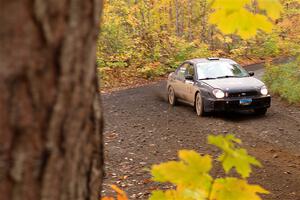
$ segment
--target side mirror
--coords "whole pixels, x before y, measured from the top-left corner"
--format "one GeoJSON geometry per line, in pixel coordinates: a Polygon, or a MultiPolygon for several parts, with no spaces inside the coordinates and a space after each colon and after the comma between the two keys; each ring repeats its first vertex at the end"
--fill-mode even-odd
{"type": "Polygon", "coordinates": [[[195,78],[191,75],[186,75],[185,78],[186,80],[190,80],[193,81],[194,79],[195,78]]]}
{"type": "Polygon", "coordinates": [[[252,71],[251,71],[247,73],[251,76],[254,76],[254,72],[252,71]]]}

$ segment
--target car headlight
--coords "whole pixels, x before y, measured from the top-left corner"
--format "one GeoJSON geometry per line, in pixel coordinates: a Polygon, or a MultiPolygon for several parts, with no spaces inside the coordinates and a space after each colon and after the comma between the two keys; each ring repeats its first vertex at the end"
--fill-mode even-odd
{"type": "Polygon", "coordinates": [[[219,89],[215,89],[214,88],[213,93],[216,98],[224,98],[225,97],[225,93],[221,90],[219,89]]]}
{"type": "Polygon", "coordinates": [[[266,86],[262,86],[264,87],[261,87],[260,91],[262,95],[267,95],[268,94],[268,90],[266,86]]]}

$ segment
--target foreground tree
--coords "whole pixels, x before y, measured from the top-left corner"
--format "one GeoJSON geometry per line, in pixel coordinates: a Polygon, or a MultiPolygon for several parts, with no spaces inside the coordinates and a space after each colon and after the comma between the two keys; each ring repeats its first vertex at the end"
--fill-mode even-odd
{"type": "Polygon", "coordinates": [[[96,75],[95,60],[96,43],[99,24],[99,18],[102,7],[102,0],[32,0],[0,0],[1,9],[0,16],[0,145],[0,189],[1,199],[9,200],[14,199],[34,200],[38,199],[53,200],[79,200],[98,199],[101,188],[102,166],[101,112],[96,75]]]}

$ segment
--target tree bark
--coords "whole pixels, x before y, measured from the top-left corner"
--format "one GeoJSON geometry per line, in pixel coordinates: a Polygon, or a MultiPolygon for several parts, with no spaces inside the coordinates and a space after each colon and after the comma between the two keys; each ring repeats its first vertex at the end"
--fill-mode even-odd
{"type": "Polygon", "coordinates": [[[193,39],[193,32],[192,27],[193,11],[193,6],[192,2],[193,4],[192,0],[188,0],[188,39],[190,43],[193,39]]]}
{"type": "Polygon", "coordinates": [[[102,0],[0,0],[1,11],[0,16],[0,84],[0,192],[2,200],[94,200],[99,198],[101,186],[103,158],[102,153],[102,125],[101,108],[96,76],[95,57],[96,43],[102,4],[102,0]]]}
{"type": "Polygon", "coordinates": [[[176,34],[178,36],[180,36],[180,31],[179,16],[180,18],[179,4],[178,0],[175,0],[175,12],[176,22],[175,20],[176,34]]]}
{"type": "Polygon", "coordinates": [[[201,9],[200,11],[201,15],[200,13],[201,23],[201,33],[200,37],[202,41],[203,42],[207,42],[207,16],[208,12],[207,5],[207,0],[201,0],[200,3],[201,9]]]}

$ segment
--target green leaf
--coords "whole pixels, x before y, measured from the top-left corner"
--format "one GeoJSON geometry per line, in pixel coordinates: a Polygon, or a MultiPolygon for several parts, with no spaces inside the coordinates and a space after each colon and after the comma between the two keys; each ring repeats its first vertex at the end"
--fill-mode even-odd
{"type": "Polygon", "coordinates": [[[235,167],[237,172],[244,178],[249,177],[250,173],[252,172],[251,165],[251,164],[257,166],[261,166],[260,162],[258,161],[253,157],[248,155],[247,151],[244,149],[237,149],[229,153],[224,153],[217,159],[222,162],[222,165],[226,173],[229,173],[231,169],[235,167]]]}
{"type": "Polygon", "coordinates": [[[281,4],[278,0],[258,0],[258,7],[263,10],[265,10],[267,14],[270,18],[274,20],[279,18],[280,16],[280,14],[283,10],[283,8],[281,4]]]}
{"type": "Polygon", "coordinates": [[[198,191],[200,190],[193,190],[186,189],[182,190],[168,190],[164,192],[162,191],[156,191],[152,192],[151,197],[148,199],[151,200],[203,200],[207,199],[202,195],[204,194],[198,191]]]}
{"type": "Polygon", "coordinates": [[[186,150],[180,150],[179,155],[180,161],[172,161],[152,166],[151,173],[154,181],[163,182],[169,182],[175,184],[180,187],[186,187],[192,189],[196,188],[202,191],[207,194],[211,185],[212,178],[209,174],[212,166],[212,161],[211,157],[207,155],[203,157],[194,151],[186,150]]]}
{"type": "Polygon", "coordinates": [[[184,197],[193,199],[194,200],[206,200],[207,195],[204,191],[203,193],[203,190],[195,189],[184,189],[182,193],[183,193],[184,197]]]}
{"type": "Polygon", "coordinates": [[[186,167],[183,162],[171,161],[157,165],[153,165],[151,171],[151,173],[153,177],[152,179],[155,181],[162,182],[170,182],[176,184],[184,184],[182,183],[186,180],[182,180],[182,172],[183,174],[186,170],[186,167]]]}
{"type": "Polygon", "coordinates": [[[238,10],[245,7],[246,5],[251,3],[253,1],[251,0],[214,0],[211,6],[214,9],[222,9],[230,11],[237,10],[238,10]]]}
{"type": "Polygon", "coordinates": [[[152,192],[150,197],[149,200],[167,200],[167,198],[164,192],[160,190],[157,190],[152,192]]]}
{"type": "Polygon", "coordinates": [[[233,135],[229,134],[225,136],[220,135],[216,136],[209,135],[208,139],[208,143],[216,146],[220,148],[223,152],[219,157],[218,160],[221,162],[224,169],[226,173],[229,173],[232,168],[235,168],[238,173],[244,178],[249,177],[250,173],[252,172],[251,165],[259,166],[260,168],[261,164],[261,163],[253,157],[249,155],[248,154],[246,150],[241,148],[236,148],[235,144],[241,144],[241,140],[237,138],[233,135]]]}
{"type": "Polygon", "coordinates": [[[222,178],[216,179],[213,185],[212,192],[210,198],[210,200],[261,200],[261,198],[256,194],[258,193],[265,194],[269,194],[269,192],[258,185],[250,185],[246,180],[234,178],[232,177],[228,177],[226,178],[222,178]]]}
{"type": "Polygon", "coordinates": [[[154,191],[152,193],[149,199],[150,200],[206,200],[207,195],[200,190],[194,189],[188,189],[184,188],[182,189],[172,190],[168,190],[164,192],[160,190],[154,191]]]}
{"type": "Polygon", "coordinates": [[[210,135],[208,137],[208,144],[210,144],[214,145],[218,147],[224,151],[228,151],[232,150],[235,146],[235,142],[236,144],[240,144],[242,143],[240,139],[236,138],[233,134],[229,134],[225,135],[216,135],[218,136],[210,135]]]}
{"type": "Polygon", "coordinates": [[[202,156],[200,155],[196,152],[192,150],[180,150],[178,154],[179,154],[179,158],[183,161],[188,165],[190,169],[194,171],[194,173],[206,173],[210,171],[212,167],[212,161],[210,156],[208,155],[202,156]],[[199,167],[200,166],[202,167],[199,167]]]}

